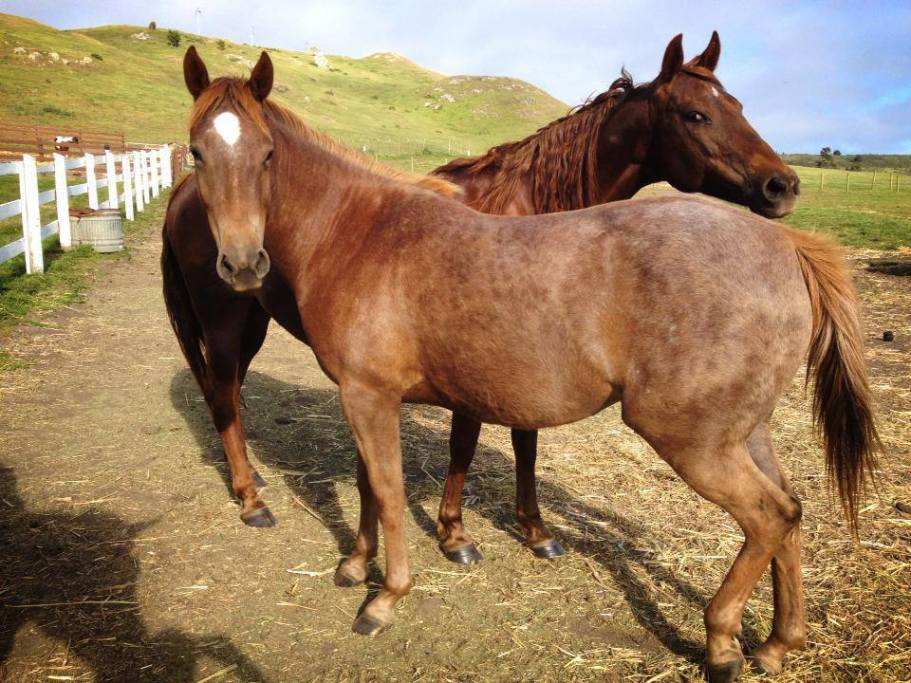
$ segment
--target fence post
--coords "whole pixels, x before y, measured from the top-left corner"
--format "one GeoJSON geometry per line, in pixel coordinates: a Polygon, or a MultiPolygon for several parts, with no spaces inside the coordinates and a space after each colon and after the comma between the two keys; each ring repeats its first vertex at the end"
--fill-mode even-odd
{"type": "Polygon", "coordinates": [[[138,151],[132,153],[133,159],[133,165],[135,181],[136,181],[135,194],[136,207],[139,212],[144,211],[144,207],[145,203],[144,198],[143,181],[143,177],[140,153],[138,151]]]}
{"type": "Polygon", "coordinates": [[[35,159],[32,155],[24,154],[22,160],[19,177],[20,185],[21,217],[25,250],[26,273],[42,273],[44,269],[41,230],[40,206],[38,196],[37,167],[35,159]]]}
{"type": "Polygon", "coordinates": [[[152,196],[156,198],[159,196],[160,188],[160,178],[159,169],[160,155],[154,150],[150,150],[147,152],[151,173],[151,186],[152,196]]]}
{"type": "Polygon", "coordinates": [[[142,182],[143,198],[145,203],[149,204],[151,200],[150,189],[150,172],[148,155],[146,149],[139,152],[140,158],[140,165],[143,179],[142,182]]]}
{"type": "Polygon", "coordinates": [[[72,237],[69,213],[68,188],[66,170],[66,160],[63,154],[53,153],[55,180],[55,198],[57,214],[59,242],[62,249],[67,250],[72,247],[72,237]]]}
{"type": "Polygon", "coordinates": [[[115,160],[113,153],[109,150],[105,150],[105,160],[108,185],[108,195],[107,208],[115,209],[119,208],[119,198],[115,160]]]}
{"type": "Polygon", "coordinates": [[[126,219],[131,221],[134,220],[133,201],[133,191],[132,176],[130,164],[130,159],[128,154],[122,154],[121,159],[124,193],[124,202],[126,219]]]}
{"type": "Polygon", "coordinates": [[[96,177],[95,172],[95,157],[90,153],[86,153],[85,158],[86,179],[88,192],[88,203],[90,208],[96,210],[99,208],[96,177]]]}
{"type": "Polygon", "coordinates": [[[164,187],[171,187],[173,180],[171,170],[171,154],[169,145],[166,144],[161,147],[160,153],[161,163],[162,185],[164,187]]]}

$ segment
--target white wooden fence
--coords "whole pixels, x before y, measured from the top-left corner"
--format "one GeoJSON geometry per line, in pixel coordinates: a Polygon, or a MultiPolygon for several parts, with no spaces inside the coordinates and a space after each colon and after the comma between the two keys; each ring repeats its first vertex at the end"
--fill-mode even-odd
{"type": "Polygon", "coordinates": [[[88,208],[119,208],[122,202],[126,219],[133,220],[135,211],[142,211],[153,198],[158,197],[161,188],[172,186],[171,147],[165,145],[160,148],[130,152],[116,155],[109,151],[97,156],[89,154],[79,157],[68,157],[55,153],[51,163],[38,164],[32,155],[23,155],[22,160],[0,164],[0,175],[18,175],[20,199],[0,204],[0,221],[21,214],[22,237],[6,245],[0,245],[0,264],[24,253],[27,273],[41,273],[44,269],[42,240],[56,233],[63,249],[72,248],[72,237],[69,212],[69,197],[88,194],[88,208]],[[40,205],[56,202],[56,220],[41,225],[40,205]],[[85,183],[68,185],[67,170],[85,168],[85,183]],[[42,174],[54,174],[55,188],[39,192],[38,176],[42,174]],[[106,172],[103,178],[96,177],[96,165],[104,165],[106,172]],[[99,201],[99,189],[107,188],[106,199],[99,201]],[[123,192],[118,191],[118,186],[123,186],[123,192]]]}

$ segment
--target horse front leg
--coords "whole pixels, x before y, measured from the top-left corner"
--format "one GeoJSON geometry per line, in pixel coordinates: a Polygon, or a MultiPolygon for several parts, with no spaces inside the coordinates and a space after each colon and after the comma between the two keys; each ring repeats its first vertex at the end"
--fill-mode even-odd
{"type": "Polygon", "coordinates": [[[379,520],[383,527],[386,562],[386,571],[383,587],[376,597],[369,602],[353,624],[353,631],[363,635],[374,636],[392,624],[395,604],[410,591],[411,581],[404,527],[405,498],[399,428],[400,397],[392,396],[367,386],[341,383],[341,402],[346,418],[351,426],[375,502],[379,520]]]}
{"type": "Polygon", "coordinates": [[[359,451],[358,455],[357,486],[360,497],[360,514],[359,525],[354,552],[340,564],[335,573],[334,581],[337,586],[344,587],[351,587],[366,581],[369,569],[369,562],[376,556],[378,544],[378,517],[376,501],[371,488],[364,458],[359,451]]]}
{"type": "Polygon", "coordinates": [[[245,524],[255,527],[274,527],[278,521],[258,495],[258,491],[265,483],[250,463],[247,454],[246,440],[240,415],[240,388],[246,368],[262,342],[268,322],[268,318],[256,320],[257,330],[252,333],[243,325],[240,330],[220,329],[205,337],[208,356],[206,399],[212,414],[214,424],[220,435],[230,472],[232,490],[241,503],[241,519],[245,524]],[[250,335],[259,342],[250,345],[250,335]]]}
{"type": "Polygon", "coordinates": [[[511,435],[516,461],[516,498],[517,518],[525,533],[527,545],[538,558],[550,559],[564,555],[565,551],[543,522],[537,502],[535,469],[537,449],[537,431],[529,431],[512,429],[511,435]]]}
{"type": "Polygon", "coordinates": [[[475,564],[483,559],[472,538],[464,528],[462,517],[462,501],[465,478],[475,452],[481,427],[481,421],[453,412],[450,439],[450,463],[439,510],[437,530],[440,546],[448,560],[460,564],[475,564]]]}

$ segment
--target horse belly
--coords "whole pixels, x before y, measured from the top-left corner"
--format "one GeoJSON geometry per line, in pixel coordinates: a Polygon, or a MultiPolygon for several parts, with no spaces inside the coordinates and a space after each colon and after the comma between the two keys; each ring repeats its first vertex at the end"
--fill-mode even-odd
{"type": "Polygon", "coordinates": [[[438,394],[446,398],[449,407],[464,412],[485,422],[526,429],[534,429],[570,423],[591,416],[619,398],[619,389],[607,377],[603,368],[592,367],[574,354],[555,354],[550,356],[540,353],[525,353],[506,344],[500,352],[490,352],[472,357],[462,356],[460,364],[437,376],[431,382],[438,394]]]}

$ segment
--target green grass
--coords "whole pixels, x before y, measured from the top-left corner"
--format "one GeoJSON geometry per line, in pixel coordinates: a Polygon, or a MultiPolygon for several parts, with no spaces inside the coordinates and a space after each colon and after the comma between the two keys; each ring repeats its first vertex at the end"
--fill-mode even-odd
{"type": "MultiPolygon", "coordinates": [[[[81,246],[66,252],[60,249],[55,235],[44,241],[45,250],[44,254],[45,270],[43,274],[25,275],[24,255],[19,256],[0,265],[0,339],[4,332],[13,326],[24,323],[40,326],[42,314],[78,300],[89,281],[89,277],[97,264],[103,260],[123,257],[128,251],[104,255],[95,253],[89,246],[81,246]]],[[[132,222],[124,221],[126,238],[147,232],[150,226],[160,224],[168,197],[169,190],[165,191],[132,222]]],[[[0,367],[6,367],[7,362],[0,359],[0,367]]]]}
{"type": "Polygon", "coordinates": [[[911,176],[901,175],[897,191],[890,190],[888,173],[877,172],[874,186],[873,173],[799,167],[794,167],[801,179],[801,193],[798,208],[784,222],[802,229],[816,230],[834,235],[846,246],[887,250],[911,247],[911,176]]]}
{"type": "MultiPolygon", "coordinates": [[[[566,113],[568,106],[532,85],[515,79],[467,76],[451,78],[423,68],[397,55],[381,54],[358,59],[329,55],[331,70],[314,67],[311,54],[282,50],[269,50],[275,66],[276,84],[272,97],[301,114],[311,124],[350,145],[406,167],[425,172],[451,157],[484,150],[502,141],[523,137],[542,125],[566,113]]],[[[183,84],[181,61],[187,45],[196,44],[212,76],[249,73],[249,67],[238,59],[254,62],[262,49],[225,41],[225,50],[218,49],[217,39],[183,33],[180,48],[166,45],[166,27],[153,31],[134,26],[108,26],[80,30],[60,31],[25,18],[0,14],[0,120],[124,132],[129,140],[145,142],[185,141],[186,119],[191,100],[183,84]],[[12,51],[20,46],[43,55],[36,63],[12,51]],[[102,56],[85,65],[71,63],[94,54],[102,56]],[[142,30],[152,35],[147,42],[130,37],[142,30]],[[53,50],[62,60],[54,63],[46,56],[53,50]]]]}
{"type": "Polygon", "coordinates": [[[5,371],[21,369],[28,367],[28,364],[16,358],[4,351],[0,350],[0,371],[5,371]]]}

